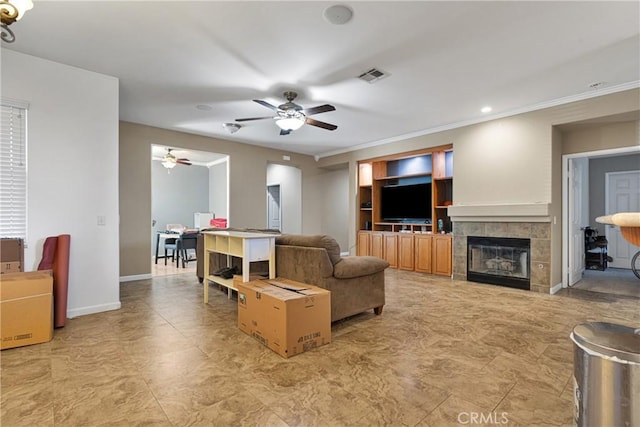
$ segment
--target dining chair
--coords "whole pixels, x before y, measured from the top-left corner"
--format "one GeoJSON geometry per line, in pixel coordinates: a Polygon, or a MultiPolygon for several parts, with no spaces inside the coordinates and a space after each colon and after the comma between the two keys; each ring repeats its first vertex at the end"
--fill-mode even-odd
{"type": "Polygon", "coordinates": [[[171,255],[170,255],[172,263],[176,260],[176,256],[178,251],[178,244],[179,238],[166,238],[164,241],[164,259],[165,267],[167,264],[167,258],[169,257],[168,252],[171,251],[171,255]]]}
{"type": "Polygon", "coordinates": [[[199,233],[183,233],[178,241],[177,266],[178,266],[180,262],[180,258],[182,258],[182,267],[185,268],[189,261],[196,259],[197,250],[197,238],[199,233]],[[189,250],[192,250],[194,256],[193,258],[189,258],[189,250]]]}

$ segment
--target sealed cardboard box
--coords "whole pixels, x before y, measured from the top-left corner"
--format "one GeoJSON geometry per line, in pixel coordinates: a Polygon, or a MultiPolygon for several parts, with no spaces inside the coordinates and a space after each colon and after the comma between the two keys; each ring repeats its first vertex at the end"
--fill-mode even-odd
{"type": "Polygon", "coordinates": [[[22,266],[21,262],[17,261],[9,262],[4,262],[4,261],[0,263],[0,274],[9,273],[21,272],[22,270],[22,266]]]}
{"type": "Polygon", "coordinates": [[[331,342],[331,321],[330,292],[321,288],[281,278],[250,281],[245,283],[238,282],[238,325],[240,329],[283,357],[287,358],[331,342]]]}
{"type": "Polygon", "coordinates": [[[23,271],[24,247],[22,239],[16,238],[2,238],[0,241],[0,274],[23,271]]]}
{"type": "Polygon", "coordinates": [[[6,349],[51,341],[53,334],[53,318],[52,305],[53,299],[52,294],[53,282],[52,271],[42,271],[19,273],[9,273],[3,274],[0,284],[0,324],[1,338],[0,349],[6,349]]]}

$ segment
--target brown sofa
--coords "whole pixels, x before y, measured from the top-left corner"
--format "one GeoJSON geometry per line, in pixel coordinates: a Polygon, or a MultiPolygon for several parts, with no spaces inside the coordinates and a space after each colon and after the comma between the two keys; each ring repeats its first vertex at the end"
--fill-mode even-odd
{"type": "Polygon", "coordinates": [[[384,271],[390,264],[386,261],[372,256],[341,256],[339,246],[333,237],[322,235],[309,236],[284,234],[276,238],[276,272],[278,276],[321,287],[331,291],[331,321],[335,321],[372,309],[377,314],[381,314],[385,301],[384,271]]]}
{"type": "MultiPolygon", "coordinates": [[[[331,291],[331,318],[332,322],[372,309],[377,314],[381,314],[385,301],[384,271],[389,265],[387,261],[372,256],[341,256],[339,246],[334,238],[326,235],[298,235],[284,234],[276,237],[276,276],[285,278],[321,287],[331,291]]],[[[202,283],[204,272],[204,252],[202,235],[198,237],[197,274],[198,278],[202,283]]],[[[226,255],[210,254],[210,271],[215,271],[226,264],[226,255]]],[[[268,263],[252,263],[251,274],[268,274],[268,263]]],[[[241,270],[241,259],[232,258],[231,264],[241,270]]]]}

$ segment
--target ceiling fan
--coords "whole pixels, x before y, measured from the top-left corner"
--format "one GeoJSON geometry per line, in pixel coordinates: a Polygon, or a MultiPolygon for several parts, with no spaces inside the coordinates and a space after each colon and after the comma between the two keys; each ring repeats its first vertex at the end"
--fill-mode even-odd
{"type": "Polygon", "coordinates": [[[334,106],[327,104],[309,108],[304,108],[292,101],[297,97],[297,93],[293,91],[285,91],[283,95],[287,102],[277,107],[263,100],[253,100],[253,101],[274,111],[276,115],[260,117],[236,119],[237,122],[256,120],[271,119],[275,120],[276,125],[281,129],[280,135],[288,135],[293,131],[299,129],[304,123],[314,126],[333,131],[338,127],[332,124],[313,119],[307,116],[336,110],[334,106]]]}
{"type": "Polygon", "coordinates": [[[178,164],[189,166],[192,164],[187,158],[177,158],[171,153],[172,149],[167,147],[167,155],[166,153],[161,162],[164,167],[168,169],[172,169],[174,167],[178,164]]]}

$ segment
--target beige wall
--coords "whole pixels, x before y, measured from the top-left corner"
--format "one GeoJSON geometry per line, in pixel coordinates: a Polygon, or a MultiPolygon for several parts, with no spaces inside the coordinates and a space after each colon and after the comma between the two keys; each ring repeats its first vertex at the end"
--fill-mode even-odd
{"type": "Polygon", "coordinates": [[[329,172],[319,168],[312,157],[218,139],[125,122],[120,122],[120,169],[119,173],[120,215],[120,277],[131,277],[148,275],[151,271],[151,243],[149,237],[151,226],[151,144],[158,144],[167,146],[178,145],[182,148],[226,154],[230,156],[229,167],[230,196],[229,215],[230,225],[236,227],[247,227],[264,228],[266,224],[266,180],[268,163],[280,163],[298,167],[302,170],[302,232],[306,234],[321,233],[322,194],[323,176],[329,172]],[[283,162],[282,157],[285,153],[291,157],[291,161],[283,162]]]}
{"type": "Polygon", "coordinates": [[[563,143],[562,154],[571,154],[602,150],[631,146],[635,140],[635,145],[640,145],[640,121],[627,121],[629,122],[585,124],[583,127],[575,127],[571,126],[566,129],[562,128],[563,138],[563,143]]]}
{"type": "Polygon", "coordinates": [[[348,248],[354,248],[356,239],[355,213],[356,209],[356,169],[358,160],[449,144],[454,145],[454,205],[490,204],[545,203],[550,205],[548,221],[552,223],[552,286],[559,282],[561,271],[561,156],[567,149],[587,151],[598,145],[628,146],[638,143],[638,132],[625,127],[623,138],[610,138],[613,129],[604,129],[596,142],[578,141],[579,137],[557,133],[552,126],[632,112],[640,110],[640,90],[634,89],[515,116],[417,137],[324,158],[316,162],[310,156],[298,155],[224,140],[193,135],[129,123],[120,123],[120,207],[121,277],[150,274],[148,227],[151,220],[150,144],[175,145],[178,140],[181,147],[230,154],[230,224],[237,227],[263,227],[266,216],[265,190],[266,184],[266,167],[269,162],[287,164],[302,169],[302,229],[304,234],[323,233],[323,207],[329,202],[325,185],[332,180],[330,169],[349,164],[348,212],[336,212],[336,218],[348,221],[348,248]],[[282,162],[283,153],[291,156],[291,162],[282,162]]]}
{"type": "MultiPolygon", "coordinates": [[[[456,129],[440,132],[320,159],[319,164],[325,166],[348,162],[351,171],[349,184],[351,208],[355,213],[355,171],[358,160],[399,153],[452,143],[454,152],[454,205],[472,205],[531,204],[543,203],[549,205],[549,215],[546,221],[552,222],[552,286],[560,282],[561,274],[561,257],[562,203],[561,157],[567,147],[581,151],[618,146],[629,146],[638,143],[637,133],[625,128],[625,138],[610,139],[613,129],[606,129],[593,141],[571,140],[563,142],[564,137],[553,130],[553,126],[640,111],[640,88],[626,91],[597,97],[456,129]]],[[[350,219],[350,246],[355,245],[356,233],[355,217],[350,219]]]]}
{"type": "Polygon", "coordinates": [[[562,195],[563,189],[561,184],[562,180],[562,157],[563,137],[561,132],[555,126],[552,131],[552,154],[551,158],[552,162],[551,174],[552,188],[552,196],[550,209],[551,235],[551,257],[550,286],[552,287],[562,283],[562,226],[563,222],[562,211],[562,195]]]}

